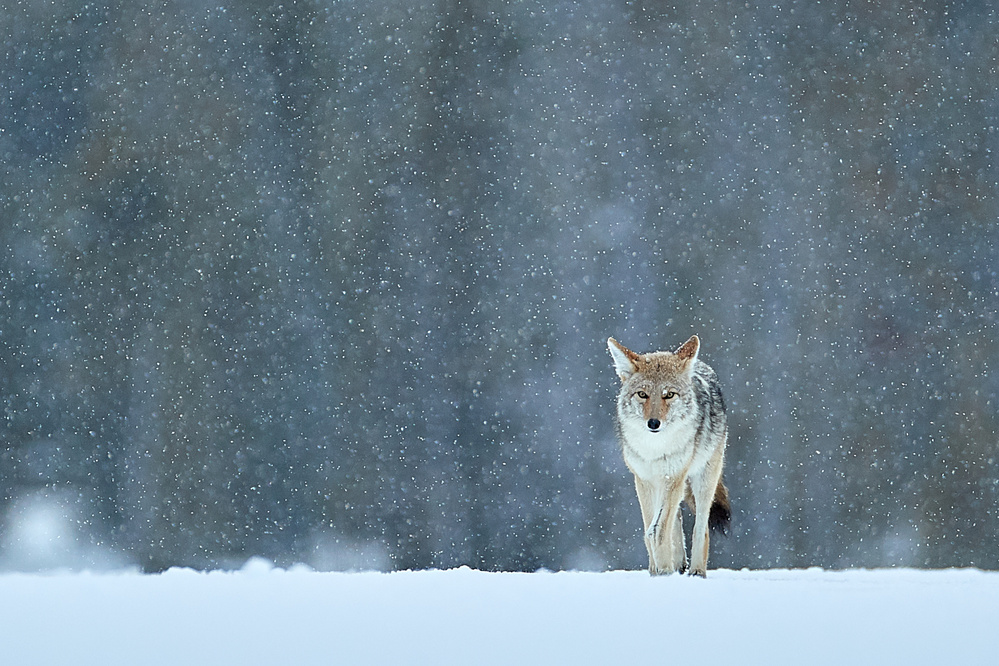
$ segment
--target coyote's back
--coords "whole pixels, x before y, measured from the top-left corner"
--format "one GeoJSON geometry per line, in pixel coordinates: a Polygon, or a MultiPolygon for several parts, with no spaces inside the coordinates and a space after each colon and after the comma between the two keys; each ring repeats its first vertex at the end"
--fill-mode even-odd
{"type": "Polygon", "coordinates": [[[731,516],[727,490],[721,479],[727,435],[727,421],[724,401],[716,374],[708,365],[697,359],[700,343],[697,336],[693,336],[674,352],[634,353],[610,337],[608,344],[616,370],[622,382],[617,401],[616,418],[617,431],[625,462],[633,474],[642,511],[650,574],[660,574],[686,570],[688,563],[679,510],[680,501],[685,499],[695,515],[689,573],[702,576],[706,575],[709,540],[708,527],[727,532],[731,516]]]}

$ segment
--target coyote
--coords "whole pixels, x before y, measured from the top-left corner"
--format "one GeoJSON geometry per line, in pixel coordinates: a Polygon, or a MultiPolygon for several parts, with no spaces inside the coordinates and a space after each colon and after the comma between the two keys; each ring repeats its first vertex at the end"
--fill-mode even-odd
{"type": "Polygon", "coordinates": [[[724,403],[716,374],[707,364],[698,360],[699,340],[695,334],[674,352],[634,353],[612,338],[608,338],[608,346],[622,384],[617,400],[616,425],[625,463],[633,474],[643,519],[650,574],[656,575],[687,571],[687,558],[680,512],[680,501],[684,498],[695,516],[689,574],[705,577],[709,546],[708,527],[727,533],[731,517],[728,492],[722,480],[722,468],[727,436],[727,423],[724,403]]]}

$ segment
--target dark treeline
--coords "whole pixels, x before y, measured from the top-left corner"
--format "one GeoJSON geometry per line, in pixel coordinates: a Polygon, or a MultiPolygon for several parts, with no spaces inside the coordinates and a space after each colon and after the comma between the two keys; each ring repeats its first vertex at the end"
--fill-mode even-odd
{"type": "Polygon", "coordinates": [[[604,341],[610,334],[637,350],[672,348],[696,332],[727,393],[731,430],[726,477],[734,507],[734,534],[714,542],[713,566],[999,566],[997,397],[999,21],[991,3],[540,1],[464,0],[344,2],[27,2],[0,11],[3,58],[0,81],[0,565],[31,568],[30,524],[47,515],[69,525],[66,561],[107,559],[144,568],[237,566],[251,555],[324,568],[473,567],[516,570],[645,566],[639,509],[613,434],[611,413],[617,382],[604,341]]]}

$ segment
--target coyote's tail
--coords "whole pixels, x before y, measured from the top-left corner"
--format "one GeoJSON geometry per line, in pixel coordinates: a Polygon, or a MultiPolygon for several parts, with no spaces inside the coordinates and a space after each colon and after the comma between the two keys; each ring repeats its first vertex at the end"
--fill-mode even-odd
{"type": "Polygon", "coordinates": [[[731,509],[728,492],[723,480],[719,480],[709,515],[708,525],[711,530],[727,535],[729,531],[731,523],[731,509]]]}

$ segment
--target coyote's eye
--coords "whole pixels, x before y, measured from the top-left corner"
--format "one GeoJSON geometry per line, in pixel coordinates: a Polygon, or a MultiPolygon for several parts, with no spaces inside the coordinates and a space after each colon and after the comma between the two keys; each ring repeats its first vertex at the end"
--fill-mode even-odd
{"type": "Polygon", "coordinates": [[[638,391],[636,394],[639,399],[643,400],[647,400],[649,396],[648,395],[645,391],[638,391]]]}
{"type": "Polygon", "coordinates": [[[664,397],[666,400],[670,400],[676,397],[677,393],[671,390],[670,391],[665,392],[664,397]]]}

